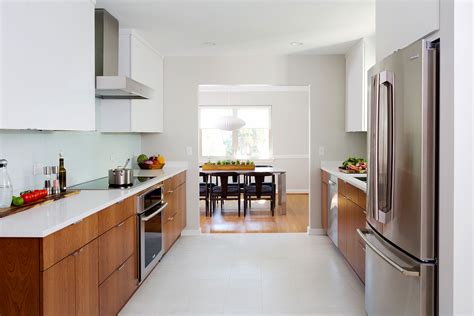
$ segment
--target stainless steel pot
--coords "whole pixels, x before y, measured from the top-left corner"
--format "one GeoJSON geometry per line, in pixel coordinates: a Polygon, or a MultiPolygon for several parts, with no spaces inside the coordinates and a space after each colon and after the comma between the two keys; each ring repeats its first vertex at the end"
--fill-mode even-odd
{"type": "Polygon", "coordinates": [[[128,186],[133,184],[133,170],[131,169],[127,169],[126,167],[130,161],[130,159],[129,158],[123,167],[120,166],[114,169],[110,169],[108,173],[109,183],[110,186],[120,187],[123,186],[128,186]]]}

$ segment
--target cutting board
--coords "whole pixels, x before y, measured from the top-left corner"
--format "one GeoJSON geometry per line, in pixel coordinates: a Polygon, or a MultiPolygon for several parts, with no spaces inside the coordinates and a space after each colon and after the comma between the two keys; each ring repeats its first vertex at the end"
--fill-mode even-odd
{"type": "Polygon", "coordinates": [[[20,206],[11,206],[7,208],[0,208],[0,218],[1,218],[18,213],[24,211],[43,205],[48,204],[61,199],[66,198],[73,195],[79,194],[81,190],[66,190],[66,192],[55,195],[52,195],[42,199],[20,206]]]}

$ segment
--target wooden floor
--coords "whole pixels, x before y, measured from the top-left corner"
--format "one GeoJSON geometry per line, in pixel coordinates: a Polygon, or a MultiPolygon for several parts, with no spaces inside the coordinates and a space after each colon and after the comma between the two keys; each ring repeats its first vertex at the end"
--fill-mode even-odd
{"type": "Polygon", "coordinates": [[[225,201],[223,213],[219,203],[213,217],[205,217],[205,205],[204,201],[200,201],[200,208],[201,212],[200,223],[202,233],[275,233],[306,232],[308,224],[308,194],[287,194],[287,215],[280,215],[277,207],[275,211],[275,216],[272,218],[269,208],[269,202],[260,201],[252,202],[252,208],[249,214],[244,218],[242,204],[241,217],[237,216],[237,201],[225,201]]]}

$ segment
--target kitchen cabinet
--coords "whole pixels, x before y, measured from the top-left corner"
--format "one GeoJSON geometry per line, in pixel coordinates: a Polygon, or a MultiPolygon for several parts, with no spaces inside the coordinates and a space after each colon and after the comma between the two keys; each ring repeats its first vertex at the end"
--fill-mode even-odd
{"type": "MultiPolygon", "coordinates": [[[[42,238],[0,238],[0,315],[116,315],[130,298],[138,287],[138,276],[136,196],[132,196],[95,213],[42,238]]],[[[182,172],[164,181],[165,197],[170,206],[165,209],[169,218],[163,218],[163,237],[167,252],[179,237],[186,224],[186,173],[182,172]]]]}
{"type": "Polygon", "coordinates": [[[322,227],[325,232],[327,232],[328,226],[328,181],[329,177],[327,172],[321,170],[321,221],[322,227]]]}
{"type": "Polygon", "coordinates": [[[179,237],[186,224],[186,180],[185,182],[186,173],[184,172],[175,176],[164,182],[165,195],[164,199],[168,203],[168,207],[165,210],[163,221],[164,221],[163,229],[164,239],[164,249],[166,253],[179,237]]]}
{"type": "Polygon", "coordinates": [[[163,132],[163,59],[156,50],[142,38],[132,30],[121,29],[119,36],[119,75],[127,76],[148,86],[154,90],[153,97],[147,100],[129,99],[104,99],[100,100],[100,124],[99,128],[101,132],[123,132],[154,133],[163,132]]]}
{"type": "Polygon", "coordinates": [[[346,62],[346,85],[345,108],[345,128],[346,132],[367,132],[367,109],[368,105],[367,94],[367,71],[375,64],[375,47],[373,38],[365,38],[359,40],[356,44],[349,49],[345,56],[346,62]]]}
{"type": "Polygon", "coordinates": [[[2,21],[0,28],[2,49],[0,63],[1,74],[0,83],[0,129],[76,130],[90,131],[95,129],[95,84],[94,61],[94,3],[89,0],[74,1],[0,1],[2,21]]]}
{"type": "Polygon", "coordinates": [[[97,241],[94,241],[75,252],[48,269],[42,272],[42,314],[47,315],[99,315],[98,305],[99,301],[98,290],[98,254],[97,241]]]}
{"type": "Polygon", "coordinates": [[[397,50],[403,48],[416,41],[440,29],[440,0],[434,0],[426,1],[420,0],[413,0],[409,1],[375,1],[375,13],[376,19],[375,23],[376,37],[376,60],[380,61],[397,50]]]}
{"type": "Polygon", "coordinates": [[[365,193],[339,178],[338,183],[338,247],[341,252],[354,270],[363,283],[365,279],[365,244],[358,235],[357,229],[362,229],[366,227],[365,193]]]}

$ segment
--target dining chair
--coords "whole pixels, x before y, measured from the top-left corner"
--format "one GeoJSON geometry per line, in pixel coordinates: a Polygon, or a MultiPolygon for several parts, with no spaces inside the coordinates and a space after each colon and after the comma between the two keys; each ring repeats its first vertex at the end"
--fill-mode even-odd
{"type": "Polygon", "coordinates": [[[221,211],[223,208],[223,200],[232,200],[237,201],[238,207],[238,216],[240,216],[241,209],[240,204],[240,198],[241,194],[240,185],[240,178],[237,173],[233,172],[219,172],[213,174],[212,177],[215,177],[218,184],[210,188],[210,217],[214,214],[216,206],[218,201],[221,201],[221,211]],[[234,181],[229,182],[229,177],[234,181]]]}
{"type": "Polygon", "coordinates": [[[207,217],[210,212],[210,203],[209,198],[210,188],[212,184],[213,183],[209,182],[209,178],[210,178],[208,174],[202,172],[201,171],[199,175],[202,180],[199,184],[199,199],[205,201],[205,212],[207,217]]]}
{"type": "Polygon", "coordinates": [[[247,213],[247,208],[249,207],[252,200],[267,200],[271,202],[271,212],[274,217],[275,204],[276,200],[276,195],[275,174],[268,172],[253,172],[245,174],[244,199],[244,217],[247,213]],[[265,180],[267,177],[271,177],[271,182],[266,182],[265,180]]]}

